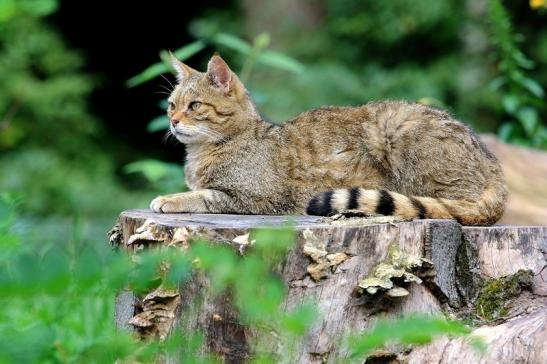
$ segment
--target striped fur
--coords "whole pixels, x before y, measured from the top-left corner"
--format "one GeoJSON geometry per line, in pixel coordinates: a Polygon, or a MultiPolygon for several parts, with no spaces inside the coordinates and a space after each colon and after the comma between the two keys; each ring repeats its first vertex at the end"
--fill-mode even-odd
{"type": "Polygon", "coordinates": [[[454,219],[464,225],[489,225],[495,223],[500,217],[499,211],[503,211],[504,199],[498,197],[506,194],[504,184],[495,184],[486,188],[478,201],[456,200],[416,196],[406,196],[397,192],[382,190],[369,190],[361,188],[343,189],[338,189],[320,194],[311,199],[307,209],[307,215],[327,216],[347,210],[358,210],[370,215],[379,214],[389,216],[395,216],[405,219],[454,219]]]}

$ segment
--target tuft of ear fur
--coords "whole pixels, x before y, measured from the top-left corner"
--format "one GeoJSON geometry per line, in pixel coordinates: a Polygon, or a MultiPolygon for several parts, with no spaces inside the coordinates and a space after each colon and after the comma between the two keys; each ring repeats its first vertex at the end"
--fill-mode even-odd
{"type": "Polygon", "coordinates": [[[177,76],[177,80],[180,84],[192,74],[196,72],[198,72],[177,59],[171,51],[169,51],[170,59],[172,65],[176,72],[177,76]]]}
{"type": "Polygon", "coordinates": [[[210,60],[208,64],[207,75],[215,87],[219,88],[222,92],[227,93],[230,91],[230,85],[232,78],[232,72],[229,67],[223,59],[219,55],[214,55],[210,60]]]}

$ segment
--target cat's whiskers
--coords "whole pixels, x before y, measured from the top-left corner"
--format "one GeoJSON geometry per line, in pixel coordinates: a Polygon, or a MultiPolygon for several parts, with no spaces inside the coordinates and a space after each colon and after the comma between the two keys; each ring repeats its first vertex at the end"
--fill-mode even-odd
{"type": "Polygon", "coordinates": [[[161,73],[160,75],[171,87],[172,88],[168,91],[172,92],[175,88],[175,86],[169,81],[170,80],[163,75],[161,73]]]}
{"type": "Polygon", "coordinates": [[[197,132],[210,137],[217,140],[217,141],[222,142],[226,141],[225,137],[220,133],[203,127],[199,126],[195,129],[197,132]]]}
{"type": "Polygon", "coordinates": [[[158,86],[164,89],[164,90],[170,93],[172,93],[173,90],[168,88],[168,87],[164,85],[160,85],[158,86]]]}
{"type": "Polygon", "coordinates": [[[163,143],[167,143],[171,142],[174,143],[178,143],[178,141],[171,131],[172,130],[168,129],[167,130],[164,136],[162,141],[163,143]]]}

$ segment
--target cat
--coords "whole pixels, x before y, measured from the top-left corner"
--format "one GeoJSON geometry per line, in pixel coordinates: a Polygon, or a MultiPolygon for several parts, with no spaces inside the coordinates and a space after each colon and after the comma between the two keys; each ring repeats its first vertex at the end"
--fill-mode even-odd
{"type": "Polygon", "coordinates": [[[447,112],[420,104],[401,101],[372,102],[358,107],[323,107],[303,113],[283,124],[277,125],[264,121],[243,84],[220,56],[214,55],[209,61],[206,73],[196,71],[170,55],[178,82],[168,100],[168,116],[170,120],[170,133],[186,146],[185,180],[192,191],[156,197],[149,205],[154,212],[165,213],[301,214],[326,216],[347,210],[358,210],[366,214],[395,216],[405,219],[454,219],[464,225],[490,225],[499,220],[504,211],[507,193],[502,170],[496,158],[465,125],[457,121],[447,112]]]}

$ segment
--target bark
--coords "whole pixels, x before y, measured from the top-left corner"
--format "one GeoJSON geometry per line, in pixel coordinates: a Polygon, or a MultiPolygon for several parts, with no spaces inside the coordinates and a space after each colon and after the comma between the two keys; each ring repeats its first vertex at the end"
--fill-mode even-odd
{"type": "MultiPolygon", "coordinates": [[[[371,328],[379,317],[392,317],[408,313],[445,313],[451,316],[465,318],[477,325],[476,333],[484,337],[489,346],[482,357],[463,341],[441,339],[427,346],[411,349],[389,345],[386,358],[412,363],[484,362],[525,363],[540,363],[545,357],[547,297],[547,227],[496,226],[492,227],[462,227],[452,220],[418,220],[410,222],[391,222],[389,218],[356,218],[328,220],[310,216],[291,217],[296,225],[298,239],[296,247],[287,255],[279,273],[289,288],[285,306],[288,310],[303,301],[314,301],[321,315],[288,362],[303,363],[335,362],[349,354],[338,339],[344,334],[362,332],[371,328]],[[497,287],[507,294],[503,301],[484,304],[497,287]],[[393,277],[410,277],[411,283],[401,283],[401,279],[381,276],[387,271],[393,277]],[[404,256],[408,266],[397,265],[397,257],[404,256]],[[386,280],[394,283],[394,287],[383,287],[386,280]],[[481,302],[480,310],[475,307],[475,302],[481,302]]],[[[207,350],[218,354],[228,362],[243,362],[254,354],[250,352],[253,342],[269,343],[266,350],[281,354],[275,338],[260,338],[250,328],[240,325],[228,294],[214,298],[207,293],[208,279],[199,273],[177,291],[167,294],[178,306],[155,316],[154,305],[136,307],[130,294],[125,291],[117,302],[117,326],[126,327],[130,323],[144,335],[160,336],[177,324],[185,330],[203,329],[207,338],[207,350]]],[[[111,242],[130,252],[156,244],[186,246],[197,236],[231,245],[243,252],[247,245],[237,239],[255,227],[282,225],[287,219],[282,216],[206,215],[188,214],[156,214],[143,210],[131,210],[121,214],[111,242]]]]}

